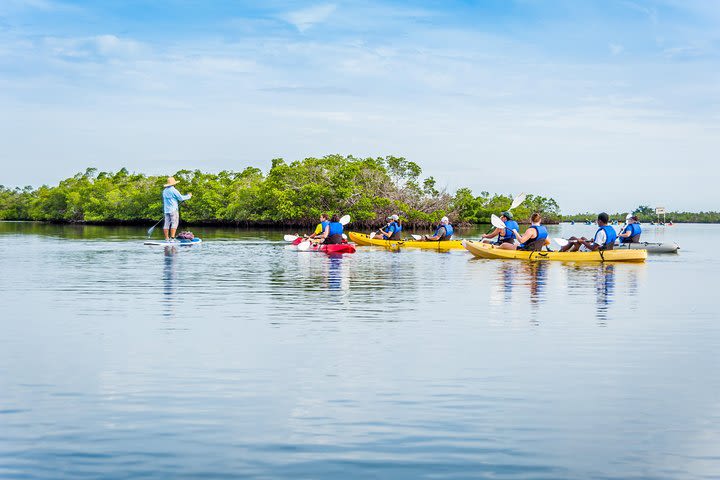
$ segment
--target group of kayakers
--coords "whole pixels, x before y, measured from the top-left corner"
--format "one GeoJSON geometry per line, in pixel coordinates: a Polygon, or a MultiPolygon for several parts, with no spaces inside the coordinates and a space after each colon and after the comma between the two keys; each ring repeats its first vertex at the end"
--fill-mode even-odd
{"type": "MultiPolygon", "coordinates": [[[[436,227],[432,235],[422,235],[415,241],[447,241],[451,240],[454,233],[454,229],[449,220],[448,217],[444,216],[436,227]]],[[[389,220],[387,225],[381,228],[376,232],[377,238],[388,240],[401,240],[402,225],[400,223],[398,215],[394,214],[386,218],[389,220]]]]}
{"type": "MultiPolygon", "coordinates": [[[[531,215],[531,224],[523,234],[519,234],[520,227],[509,210],[501,213],[500,219],[504,225],[501,229],[498,225],[492,232],[482,235],[484,243],[496,238],[494,243],[499,249],[537,251],[550,245],[547,228],[542,225],[542,216],[536,212],[531,215]]],[[[560,251],[592,251],[613,249],[617,240],[622,244],[639,243],[642,231],[638,217],[632,214],[627,214],[625,227],[618,234],[610,224],[609,214],[602,212],[597,217],[598,229],[592,239],[581,237],[570,237],[567,244],[562,247],[560,251]]],[[[166,240],[174,238],[179,221],[179,203],[191,198],[192,194],[182,195],[175,187],[177,181],[172,177],[168,177],[162,195],[164,207],[164,232],[166,240]]],[[[339,244],[344,242],[344,228],[337,214],[330,215],[323,213],[315,230],[308,238],[314,243],[331,244],[339,244]]],[[[378,238],[386,240],[401,240],[403,228],[398,215],[394,214],[387,217],[388,223],[374,233],[378,238]]],[[[431,235],[416,236],[416,241],[450,241],[454,234],[454,228],[448,218],[444,216],[431,235]]]]}

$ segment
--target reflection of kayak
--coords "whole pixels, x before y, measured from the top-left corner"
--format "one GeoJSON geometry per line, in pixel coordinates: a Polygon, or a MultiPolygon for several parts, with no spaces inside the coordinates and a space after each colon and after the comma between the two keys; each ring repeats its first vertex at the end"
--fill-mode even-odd
{"type": "Polygon", "coordinates": [[[321,252],[331,254],[351,253],[355,253],[356,251],[355,247],[348,243],[343,243],[339,244],[325,244],[313,245],[306,251],[315,252],[321,252]]]}
{"type": "Polygon", "coordinates": [[[536,261],[541,260],[547,260],[573,262],[601,262],[605,261],[620,262],[644,262],[647,257],[647,250],[610,250],[599,252],[562,252],[556,251],[552,252],[544,251],[538,252],[532,251],[506,250],[498,248],[493,245],[480,242],[465,240],[462,245],[476,257],[490,259],[515,259],[536,261]]]}
{"type": "MultiPolygon", "coordinates": [[[[355,247],[348,243],[342,243],[340,244],[312,244],[307,251],[313,252],[334,253],[355,253],[356,251],[355,247]]],[[[293,240],[292,245],[296,246],[300,244],[304,239],[299,237],[294,241],[293,240]]]]}
{"type": "Polygon", "coordinates": [[[635,250],[640,249],[644,249],[648,251],[648,253],[654,254],[671,253],[677,253],[680,247],[675,243],[662,243],[642,242],[637,243],[621,244],[614,247],[615,250],[626,250],[631,249],[635,250]]]}
{"type": "Polygon", "coordinates": [[[200,238],[195,238],[192,240],[178,239],[173,242],[163,241],[165,240],[159,241],[148,241],[144,242],[144,245],[163,246],[188,246],[197,245],[203,242],[200,238]]]}
{"type": "Polygon", "coordinates": [[[359,245],[370,246],[378,246],[395,249],[398,248],[416,248],[438,250],[444,251],[463,248],[462,241],[458,240],[440,241],[426,241],[404,240],[386,240],[374,238],[372,239],[366,234],[354,232],[348,232],[349,239],[359,245]]]}

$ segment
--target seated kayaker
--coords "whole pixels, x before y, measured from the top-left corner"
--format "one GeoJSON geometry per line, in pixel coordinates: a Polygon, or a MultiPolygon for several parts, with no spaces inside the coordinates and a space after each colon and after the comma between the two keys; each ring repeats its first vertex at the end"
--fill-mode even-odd
{"type": "Polygon", "coordinates": [[[378,234],[382,239],[387,240],[401,240],[401,235],[402,227],[399,221],[399,216],[394,214],[386,218],[390,221],[385,227],[378,230],[378,234]]]}
{"type": "Polygon", "coordinates": [[[627,214],[626,221],[627,225],[625,227],[618,236],[621,244],[635,243],[639,243],[642,231],[639,222],[638,217],[631,214],[627,214]]]}
{"type": "Polygon", "coordinates": [[[531,215],[531,224],[522,236],[517,240],[521,243],[517,247],[513,244],[507,243],[501,244],[499,248],[508,249],[515,249],[529,251],[540,251],[545,245],[549,244],[548,233],[546,227],[541,224],[542,219],[540,214],[536,212],[531,215]]]}
{"type": "Polygon", "coordinates": [[[454,233],[454,229],[450,223],[448,217],[442,217],[440,224],[436,228],[434,233],[431,237],[426,235],[422,237],[421,241],[450,241],[454,233]]]}
{"type": "Polygon", "coordinates": [[[321,239],[323,244],[339,244],[343,243],[343,225],[339,222],[339,218],[337,214],[333,214],[328,224],[322,234],[317,238],[321,239]]]}
{"type": "Polygon", "coordinates": [[[568,238],[569,242],[566,246],[562,247],[560,251],[586,251],[609,250],[613,249],[617,236],[615,229],[609,225],[609,217],[607,213],[603,212],[598,215],[597,222],[599,228],[592,240],[582,237],[579,238],[575,237],[568,238]]]}
{"type": "Polygon", "coordinates": [[[330,222],[329,217],[326,213],[320,214],[320,223],[316,227],[315,232],[307,237],[310,238],[314,238],[318,237],[323,234],[323,233],[330,222]]]}
{"type": "Polygon", "coordinates": [[[506,211],[502,213],[500,218],[505,225],[505,228],[495,228],[491,233],[482,235],[483,241],[490,238],[498,237],[494,244],[498,245],[509,244],[514,245],[516,237],[515,232],[519,230],[519,226],[517,222],[513,220],[512,212],[506,211]]]}

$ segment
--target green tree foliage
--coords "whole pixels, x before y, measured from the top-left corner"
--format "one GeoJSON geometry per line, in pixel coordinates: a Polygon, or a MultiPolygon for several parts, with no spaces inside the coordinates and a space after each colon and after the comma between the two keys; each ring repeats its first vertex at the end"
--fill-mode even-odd
{"type": "MultiPolygon", "coordinates": [[[[308,158],[288,163],[282,159],[273,159],[271,169],[266,173],[252,167],[236,172],[205,173],[199,170],[181,170],[174,174],[181,192],[194,194],[192,199],[181,206],[184,221],[194,223],[283,224],[313,225],[321,213],[350,214],[356,224],[381,224],[388,215],[398,213],[406,224],[420,226],[436,223],[445,214],[455,223],[475,223],[488,222],[491,214],[508,208],[512,200],[510,195],[491,195],[486,191],[475,197],[468,188],[460,188],[454,196],[439,188],[434,177],[422,178],[422,170],[418,164],[401,157],[356,158],[352,156],[330,155],[320,158],[308,158]]],[[[83,172],[62,181],[56,186],[43,186],[38,188],[10,189],[0,186],[0,219],[111,223],[157,221],[162,215],[161,191],[166,178],[132,173],[123,168],[117,172],[100,172],[92,167],[83,172]]],[[[514,211],[518,219],[525,220],[534,211],[542,212],[547,222],[559,220],[559,207],[553,199],[529,195],[524,203],[514,211]]]]}

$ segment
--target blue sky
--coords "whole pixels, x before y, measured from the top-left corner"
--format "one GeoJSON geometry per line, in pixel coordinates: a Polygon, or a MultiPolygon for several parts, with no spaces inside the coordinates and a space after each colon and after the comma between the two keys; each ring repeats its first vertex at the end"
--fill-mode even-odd
{"type": "Polygon", "coordinates": [[[2,0],[0,10],[0,184],[13,185],[52,183],[90,166],[108,170],[124,168],[161,175],[182,168],[241,169],[248,165],[268,168],[272,157],[291,159],[335,153],[363,156],[400,155],[415,161],[451,191],[463,185],[475,189],[511,193],[525,191],[556,197],[564,210],[626,210],[643,203],[677,209],[720,209],[719,168],[715,160],[720,147],[720,5],[711,1],[446,1],[405,3],[388,1],[252,2],[184,0],[80,2],[45,0],[2,0]]]}

